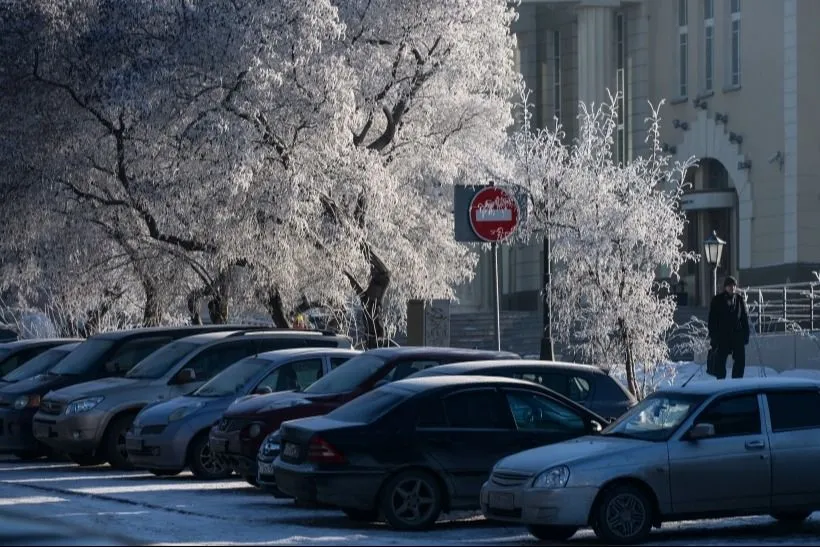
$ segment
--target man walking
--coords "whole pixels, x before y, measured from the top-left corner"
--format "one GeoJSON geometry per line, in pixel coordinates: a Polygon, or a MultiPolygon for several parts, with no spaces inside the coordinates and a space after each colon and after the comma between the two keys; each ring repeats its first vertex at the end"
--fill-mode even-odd
{"type": "Polygon", "coordinates": [[[726,358],[731,354],[733,359],[732,378],[742,378],[745,370],[745,347],[749,341],[750,332],[747,307],[743,296],[736,292],[737,282],[734,277],[729,276],[725,279],[723,292],[713,297],[710,307],[708,319],[708,329],[714,362],[715,374],[718,379],[726,379],[726,358]]]}

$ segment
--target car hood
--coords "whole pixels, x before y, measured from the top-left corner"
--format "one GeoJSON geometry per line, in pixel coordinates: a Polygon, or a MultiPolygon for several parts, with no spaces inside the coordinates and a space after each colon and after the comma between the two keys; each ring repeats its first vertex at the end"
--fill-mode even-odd
{"type": "Polygon", "coordinates": [[[22,380],[18,382],[0,385],[0,396],[32,394],[44,395],[50,391],[69,386],[82,381],[82,378],[75,376],[38,375],[34,377],[22,380]]]}
{"type": "Polygon", "coordinates": [[[203,397],[180,396],[173,399],[155,404],[145,408],[141,411],[135,420],[134,424],[141,427],[148,425],[164,425],[169,423],[168,417],[175,411],[181,408],[190,407],[198,407],[197,413],[204,411],[225,411],[235,398],[234,394],[230,396],[209,398],[203,397]]]}
{"type": "Polygon", "coordinates": [[[279,409],[284,409],[296,406],[302,406],[320,403],[333,398],[333,395],[313,395],[291,391],[287,391],[255,396],[247,399],[243,398],[231,405],[225,413],[225,417],[246,416],[275,411],[279,409]]]}
{"type": "Polygon", "coordinates": [[[48,394],[48,399],[59,401],[68,402],[87,397],[105,396],[115,392],[129,391],[134,390],[149,384],[147,380],[123,378],[106,378],[77,384],[60,389],[55,390],[48,394]]]}
{"type": "Polygon", "coordinates": [[[641,440],[604,436],[586,436],[572,440],[531,449],[505,457],[498,462],[493,470],[507,470],[535,474],[558,465],[565,465],[589,463],[597,459],[605,460],[606,466],[618,466],[634,461],[634,453],[646,450],[647,446],[653,446],[657,443],[641,440]]]}

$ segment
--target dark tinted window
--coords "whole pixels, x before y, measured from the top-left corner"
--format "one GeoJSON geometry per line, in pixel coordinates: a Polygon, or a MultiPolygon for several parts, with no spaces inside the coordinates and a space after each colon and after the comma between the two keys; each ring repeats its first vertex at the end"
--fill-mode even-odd
{"type": "Polygon", "coordinates": [[[255,353],[255,346],[250,340],[243,340],[237,343],[226,344],[204,349],[187,363],[182,368],[193,369],[196,381],[209,380],[232,364],[243,358],[255,353]]]}
{"type": "Polygon", "coordinates": [[[243,394],[243,390],[248,382],[260,372],[260,369],[270,366],[270,361],[250,357],[239,361],[231,365],[195,391],[192,395],[206,397],[213,397],[224,396],[234,394],[238,395],[243,394]]]}
{"type": "Polygon", "coordinates": [[[413,360],[399,361],[394,367],[382,380],[389,382],[401,380],[415,373],[442,364],[438,361],[420,359],[422,360],[413,360]]]}
{"type": "Polygon", "coordinates": [[[156,379],[161,377],[166,373],[181,359],[201,346],[201,344],[183,341],[176,341],[161,347],[143,359],[125,375],[129,378],[156,379]]]}
{"type": "Polygon", "coordinates": [[[327,415],[328,418],[341,421],[363,423],[369,423],[377,419],[403,401],[407,398],[407,394],[390,390],[380,389],[376,389],[352,400],[327,415]]]}
{"type": "Polygon", "coordinates": [[[134,366],[146,357],[161,347],[171,342],[172,337],[157,337],[153,338],[142,338],[128,341],[121,345],[110,358],[106,362],[104,368],[107,372],[115,375],[124,374],[131,370],[134,366]]]}
{"type": "Polygon", "coordinates": [[[443,401],[437,396],[425,397],[416,402],[416,428],[427,428],[448,427],[447,419],[443,401]]]}
{"type": "Polygon", "coordinates": [[[563,395],[568,396],[567,376],[559,373],[547,373],[535,371],[524,371],[522,372],[517,372],[511,376],[515,378],[524,380],[539,384],[563,395]]]}
{"type": "Polygon", "coordinates": [[[33,377],[43,373],[50,369],[69,354],[70,350],[66,350],[58,348],[54,348],[43,353],[25,363],[2,378],[8,382],[14,382],[33,377]]]}
{"type": "Polygon", "coordinates": [[[386,362],[385,358],[367,354],[361,354],[350,359],[305,389],[305,393],[325,394],[350,392],[360,386],[383,368],[386,362]]]}
{"type": "Polygon", "coordinates": [[[80,375],[89,371],[89,369],[97,364],[99,359],[117,343],[115,341],[98,338],[96,339],[89,339],[81,344],[64,359],[57,364],[50,372],[54,374],[63,375],[80,375]]]}
{"type": "Polygon", "coordinates": [[[769,393],[766,395],[768,403],[773,431],[778,432],[794,430],[820,428],[820,393],[816,391],[790,391],[786,392],[769,393]]]}
{"type": "Polygon", "coordinates": [[[517,391],[507,391],[506,395],[517,429],[521,431],[536,431],[560,433],[568,433],[581,435],[586,432],[586,425],[583,418],[575,411],[545,396],[531,392],[515,390],[517,391]]]}
{"type": "Polygon", "coordinates": [[[448,396],[444,399],[444,406],[450,427],[469,429],[513,429],[514,425],[507,403],[499,392],[489,389],[465,391],[448,396]]]}
{"type": "Polygon", "coordinates": [[[4,360],[0,361],[0,375],[8,374],[33,357],[38,353],[46,348],[40,349],[38,348],[39,351],[33,349],[21,350],[14,353],[6,357],[4,360]]]}
{"type": "Polygon", "coordinates": [[[723,398],[712,403],[696,418],[695,423],[712,423],[715,427],[715,433],[717,437],[724,437],[761,434],[759,406],[757,395],[750,394],[723,398]]]}
{"type": "Polygon", "coordinates": [[[331,369],[335,369],[336,368],[350,359],[350,357],[345,357],[343,358],[339,357],[335,357],[330,359],[330,363],[331,369]]]}

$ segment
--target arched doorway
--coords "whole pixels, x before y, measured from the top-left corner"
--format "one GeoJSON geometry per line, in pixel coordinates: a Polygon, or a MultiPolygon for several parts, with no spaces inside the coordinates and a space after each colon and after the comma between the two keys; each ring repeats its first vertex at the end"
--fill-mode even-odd
{"type": "MultiPolygon", "coordinates": [[[[699,160],[697,166],[691,168],[687,171],[685,180],[689,185],[682,200],[682,205],[686,215],[687,223],[684,239],[684,249],[702,254],[704,239],[714,231],[723,239],[727,241],[718,270],[719,277],[736,273],[738,268],[737,244],[738,238],[738,197],[730,180],[728,171],[721,161],[714,158],[705,157],[699,160]]],[[[688,263],[681,269],[679,293],[685,294],[688,305],[707,306],[712,295],[712,267],[703,260],[688,263]]]]}

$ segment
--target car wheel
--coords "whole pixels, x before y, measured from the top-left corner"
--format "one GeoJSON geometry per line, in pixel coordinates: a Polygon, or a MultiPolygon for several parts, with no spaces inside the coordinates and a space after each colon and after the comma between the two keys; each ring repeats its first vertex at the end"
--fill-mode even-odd
{"type": "Polygon", "coordinates": [[[73,462],[83,467],[87,467],[100,465],[105,462],[104,458],[100,456],[91,454],[68,454],[68,458],[73,462]]]}
{"type": "Polygon", "coordinates": [[[189,446],[188,453],[188,464],[194,476],[199,479],[206,480],[214,480],[226,478],[231,475],[232,470],[225,465],[220,459],[218,459],[210,448],[208,434],[206,432],[194,438],[189,446]]]}
{"type": "Polygon", "coordinates": [[[796,526],[801,524],[811,516],[811,512],[806,511],[804,512],[791,512],[773,513],[771,516],[776,519],[779,523],[790,526],[796,526]]]}
{"type": "Polygon", "coordinates": [[[387,483],[381,493],[380,508],[387,521],[393,528],[401,530],[422,530],[429,529],[436,521],[441,513],[442,503],[442,493],[439,481],[429,473],[418,470],[410,470],[399,474],[391,478],[387,483]]]}
{"type": "Polygon", "coordinates": [[[593,528],[597,537],[607,544],[612,545],[630,545],[639,543],[645,540],[651,532],[653,520],[653,505],[645,493],[638,487],[627,484],[621,484],[608,489],[603,493],[596,506],[594,515],[593,528]]]}
{"type": "Polygon", "coordinates": [[[175,476],[181,473],[182,471],[181,469],[177,470],[161,469],[149,469],[148,471],[152,474],[158,477],[175,476]]]}
{"type": "Polygon", "coordinates": [[[109,425],[103,438],[102,449],[106,459],[112,468],[120,470],[130,470],[134,468],[128,458],[125,439],[127,431],[131,426],[135,415],[123,415],[115,418],[109,425]]]}
{"type": "Polygon", "coordinates": [[[364,522],[366,523],[378,521],[379,513],[377,509],[370,509],[344,508],[342,510],[349,519],[356,522],[364,522]]]}
{"type": "Polygon", "coordinates": [[[577,532],[578,528],[571,526],[532,525],[529,525],[527,528],[530,534],[540,540],[549,541],[564,541],[569,539],[577,532]]]}

